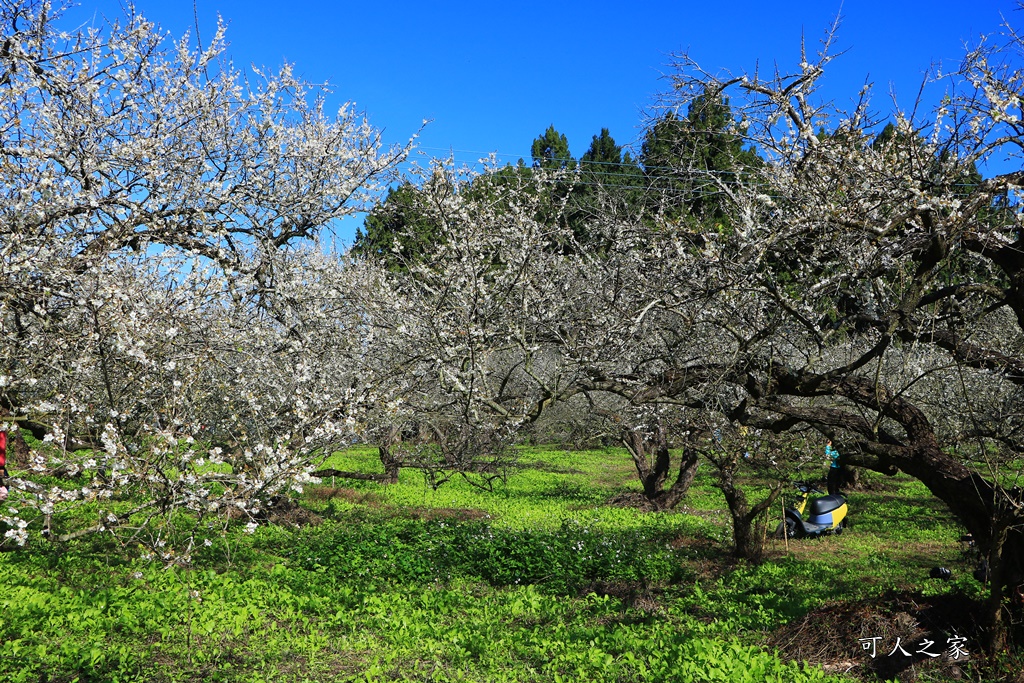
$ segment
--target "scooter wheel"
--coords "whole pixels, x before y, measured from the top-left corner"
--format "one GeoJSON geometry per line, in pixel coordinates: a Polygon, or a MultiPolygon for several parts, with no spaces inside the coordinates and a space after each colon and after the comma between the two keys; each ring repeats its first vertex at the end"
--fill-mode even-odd
{"type": "Polygon", "coordinates": [[[774,534],[774,538],[778,539],[782,539],[788,536],[790,538],[795,538],[797,532],[796,523],[791,519],[787,519],[785,523],[780,522],[776,528],[774,534]]]}

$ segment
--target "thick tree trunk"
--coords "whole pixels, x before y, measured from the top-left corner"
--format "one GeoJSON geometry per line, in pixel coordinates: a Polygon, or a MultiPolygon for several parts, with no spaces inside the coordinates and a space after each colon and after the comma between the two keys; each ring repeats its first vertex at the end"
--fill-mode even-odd
{"type": "Polygon", "coordinates": [[[760,559],[762,551],[760,544],[755,543],[752,520],[748,517],[749,509],[743,491],[723,486],[722,489],[725,496],[732,520],[732,527],[734,543],[734,555],[739,558],[756,561],[760,559]]]}
{"type": "Polygon", "coordinates": [[[680,460],[679,468],[676,479],[668,490],[664,491],[664,509],[672,509],[680,502],[690,487],[697,473],[699,460],[696,452],[688,448],[683,454],[680,460]]]}
{"type": "Polygon", "coordinates": [[[677,475],[673,483],[668,488],[664,488],[671,469],[671,458],[665,428],[659,424],[651,435],[646,435],[639,430],[623,428],[620,435],[621,441],[633,459],[640,480],[643,487],[643,495],[656,510],[673,509],[682,499],[692,483],[698,468],[697,453],[687,450],[681,458],[677,475]]]}
{"type": "Polygon", "coordinates": [[[20,429],[15,429],[8,433],[8,437],[6,457],[9,469],[24,469],[28,466],[30,458],[30,453],[29,448],[20,429]]]}
{"type": "Polygon", "coordinates": [[[394,445],[400,441],[402,436],[401,429],[392,426],[384,436],[378,446],[378,455],[384,470],[384,475],[379,481],[386,484],[393,484],[398,482],[399,475],[400,461],[392,452],[394,445]]]}
{"type": "Polygon", "coordinates": [[[386,484],[393,484],[398,482],[400,465],[399,460],[392,455],[390,450],[392,446],[378,445],[379,457],[384,469],[384,477],[378,480],[386,484]]]}
{"type": "Polygon", "coordinates": [[[840,487],[843,490],[858,490],[860,483],[860,469],[852,467],[847,464],[841,464],[840,487]]]}
{"type": "Polygon", "coordinates": [[[989,644],[1005,642],[1007,626],[1002,617],[1004,597],[1024,581],[1024,491],[1020,487],[1006,488],[971,469],[961,460],[943,451],[942,444],[926,413],[904,396],[889,393],[885,387],[869,378],[854,375],[836,376],[794,371],[775,363],[772,367],[772,384],[768,387],[749,375],[748,389],[753,398],[738,405],[732,416],[747,425],[784,431],[800,423],[813,424],[829,430],[844,429],[852,439],[844,454],[847,464],[871,469],[889,475],[902,471],[922,482],[934,496],[942,500],[973,536],[982,552],[990,558],[989,567],[995,588],[986,604],[986,616],[989,627],[989,644]],[[853,411],[840,408],[788,404],[777,399],[781,395],[808,397],[827,395],[841,396],[878,415],[883,415],[899,424],[902,433],[876,428],[877,423],[853,411]],[[779,416],[766,419],[749,411],[753,405],[779,416]],[[1004,525],[1006,530],[1004,541],[999,530],[1004,525]],[[771,389],[773,396],[764,396],[765,389],[771,389]]]}
{"type": "Polygon", "coordinates": [[[1019,488],[1009,489],[999,488],[938,448],[925,446],[914,449],[891,449],[878,458],[851,457],[851,464],[862,464],[877,471],[894,474],[894,467],[922,481],[935,496],[942,500],[973,536],[984,556],[988,558],[990,587],[984,617],[988,626],[987,643],[990,652],[1000,652],[1007,639],[1007,624],[1003,617],[1008,589],[1024,583],[1024,531],[1021,524],[1021,511],[1024,507],[1024,492],[1019,488]]]}
{"type": "Polygon", "coordinates": [[[1002,652],[1005,648],[1007,637],[1007,626],[1004,622],[1003,607],[1005,595],[1006,573],[1007,568],[1002,556],[1007,538],[1007,529],[1006,525],[997,521],[995,530],[989,551],[988,565],[989,569],[989,593],[985,608],[985,612],[988,641],[987,645],[989,652],[995,653],[1002,652]]]}
{"type": "Polygon", "coordinates": [[[731,515],[734,544],[734,555],[739,558],[757,562],[761,560],[764,548],[762,541],[755,533],[754,522],[769,509],[781,493],[783,487],[777,486],[772,489],[766,498],[752,507],[749,504],[744,491],[735,485],[735,472],[737,464],[735,461],[713,461],[718,470],[718,486],[722,491],[731,515]]]}

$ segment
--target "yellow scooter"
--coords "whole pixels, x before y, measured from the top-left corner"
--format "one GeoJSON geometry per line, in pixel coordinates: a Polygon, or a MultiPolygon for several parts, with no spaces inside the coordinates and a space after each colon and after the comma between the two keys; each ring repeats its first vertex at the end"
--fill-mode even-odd
{"type": "Polygon", "coordinates": [[[824,493],[806,482],[793,482],[797,489],[802,494],[795,505],[785,510],[785,522],[780,522],[775,531],[775,538],[794,538],[817,537],[826,534],[840,534],[848,524],[846,519],[848,508],[846,500],[843,496],[836,494],[810,499],[810,493],[824,493]]]}

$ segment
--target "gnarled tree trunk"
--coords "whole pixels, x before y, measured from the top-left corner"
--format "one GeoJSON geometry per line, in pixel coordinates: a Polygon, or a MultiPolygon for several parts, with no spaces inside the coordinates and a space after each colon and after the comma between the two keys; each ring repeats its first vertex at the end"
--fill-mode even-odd
{"type": "Polygon", "coordinates": [[[677,476],[669,487],[665,488],[671,469],[671,457],[664,425],[658,424],[652,432],[624,427],[620,435],[621,441],[633,459],[642,486],[645,499],[657,510],[666,510],[674,508],[681,500],[692,483],[698,469],[698,458],[694,451],[686,450],[680,461],[677,476]]]}
{"type": "Polygon", "coordinates": [[[397,441],[400,434],[397,428],[392,428],[378,445],[378,455],[384,469],[384,474],[382,478],[378,479],[381,483],[390,484],[398,483],[400,464],[400,460],[390,451],[397,441]]]}
{"type": "Polygon", "coordinates": [[[764,545],[756,536],[753,522],[766,513],[782,492],[782,485],[775,485],[763,500],[751,506],[744,491],[736,485],[735,476],[740,464],[739,453],[721,454],[704,453],[717,472],[717,486],[723,493],[731,516],[734,544],[734,555],[739,558],[756,562],[761,560],[764,545]]]}
{"type": "MultiPolygon", "coordinates": [[[[1024,582],[1024,492],[1020,488],[1006,489],[987,480],[937,448],[917,449],[910,459],[878,459],[895,465],[901,470],[923,482],[936,497],[940,498],[972,534],[988,563],[989,574],[988,596],[985,602],[984,615],[987,627],[987,650],[994,653],[1004,651],[1009,627],[1004,614],[1007,596],[1024,582]]],[[[868,464],[873,469],[882,470],[877,460],[868,464]]]]}

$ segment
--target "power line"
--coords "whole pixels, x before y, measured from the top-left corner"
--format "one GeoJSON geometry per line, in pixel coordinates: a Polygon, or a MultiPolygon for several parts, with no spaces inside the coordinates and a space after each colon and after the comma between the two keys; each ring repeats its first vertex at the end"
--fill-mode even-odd
{"type": "MultiPolygon", "coordinates": [[[[640,165],[637,160],[631,159],[632,164],[622,161],[602,161],[582,160],[571,157],[544,159],[545,162],[569,164],[574,163],[578,165],[573,169],[564,169],[568,175],[577,171],[590,175],[609,178],[620,177],[634,178],[641,176],[656,179],[676,179],[690,175],[704,175],[731,176],[742,172],[742,168],[732,171],[728,170],[680,168],[680,166],[640,165]],[[584,167],[595,166],[630,167],[636,168],[636,173],[622,172],[612,172],[600,170],[591,170],[584,167]],[[651,171],[664,171],[664,174],[653,175],[651,171]]],[[[475,166],[486,160],[482,157],[470,160],[456,158],[453,153],[470,154],[482,154],[486,157],[524,159],[521,156],[497,152],[486,153],[469,150],[448,149],[435,147],[419,147],[420,150],[447,151],[452,152],[451,161],[475,166]]],[[[971,183],[944,184],[948,187],[974,187],[971,183]]],[[[516,169],[520,167],[510,163],[498,169],[499,171],[509,167],[516,169]]],[[[527,170],[534,168],[534,164],[528,164],[521,167],[527,170]]]]}
{"type": "MultiPolygon", "coordinates": [[[[610,190],[634,190],[657,191],[677,193],[690,192],[702,188],[726,186],[727,187],[744,187],[758,184],[747,182],[735,176],[742,175],[743,170],[729,171],[710,169],[683,169],[664,166],[651,168],[675,171],[670,174],[652,175],[638,167],[635,173],[577,170],[567,171],[565,177],[545,177],[533,176],[528,179],[509,176],[501,173],[509,166],[498,168],[495,172],[482,174],[479,178],[492,182],[504,181],[510,183],[520,178],[525,182],[541,182],[553,185],[560,184],[571,187],[604,187],[610,190]],[[648,180],[647,184],[620,184],[612,182],[599,182],[606,179],[611,180],[616,178],[627,179],[631,181],[648,180]],[[598,181],[580,179],[582,177],[596,178],[598,181]],[[716,180],[710,180],[707,176],[715,176],[716,180]],[[679,183],[666,185],[665,181],[679,183]]],[[[971,183],[946,183],[941,186],[947,188],[971,188],[976,186],[971,183]]],[[[533,167],[513,167],[513,170],[533,171],[533,167]]]]}
{"type": "MultiPolygon", "coordinates": [[[[498,158],[526,160],[524,156],[497,152],[482,152],[470,150],[462,150],[423,146],[415,149],[448,152],[452,153],[451,159],[455,160],[454,153],[484,155],[473,159],[474,162],[479,163],[490,157],[498,158]]],[[[622,161],[602,161],[577,159],[573,157],[557,157],[544,160],[548,162],[554,162],[566,164],[574,163],[580,166],[627,166],[630,162],[622,161]]],[[[677,167],[667,166],[640,165],[637,160],[631,157],[630,161],[639,169],[646,171],[653,170],[660,170],[675,171],[677,167]]]]}

